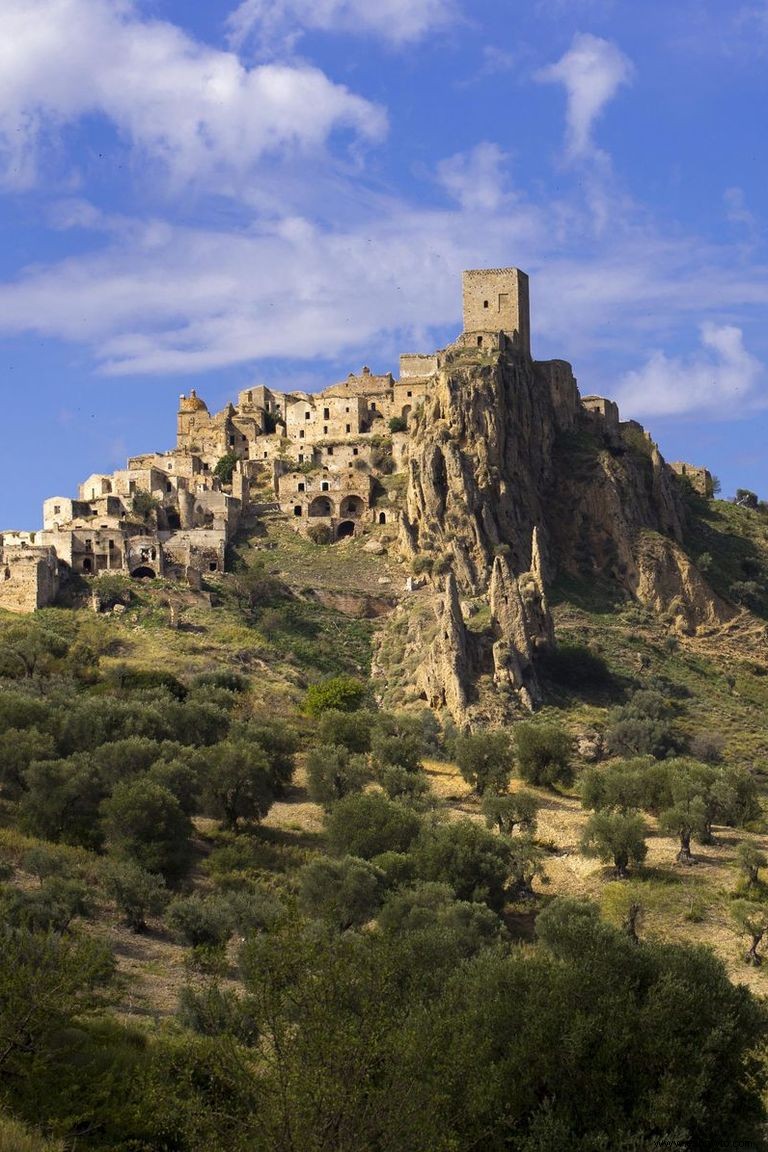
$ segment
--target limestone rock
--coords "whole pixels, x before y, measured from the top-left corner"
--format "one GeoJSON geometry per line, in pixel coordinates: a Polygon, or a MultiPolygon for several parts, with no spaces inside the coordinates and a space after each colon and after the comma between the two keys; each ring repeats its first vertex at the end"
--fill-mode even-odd
{"type": "Polygon", "coordinates": [[[438,624],[437,633],[418,671],[417,685],[430,708],[446,709],[459,724],[465,719],[467,704],[466,682],[469,669],[466,632],[460,606],[456,581],[453,575],[448,575],[444,594],[437,598],[434,606],[438,624]]]}

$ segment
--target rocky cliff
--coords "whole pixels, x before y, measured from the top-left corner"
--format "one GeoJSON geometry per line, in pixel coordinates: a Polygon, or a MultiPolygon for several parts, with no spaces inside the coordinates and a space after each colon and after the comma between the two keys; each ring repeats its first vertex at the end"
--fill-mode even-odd
{"type": "Polygon", "coordinates": [[[669,616],[681,633],[726,620],[731,610],[715,595],[682,549],[685,512],[678,481],[640,425],[621,424],[583,406],[569,365],[561,361],[537,363],[513,352],[492,352],[457,346],[445,352],[435,387],[416,417],[408,448],[407,489],[399,546],[416,568],[428,573],[434,600],[434,620],[418,615],[408,625],[410,648],[426,652],[414,673],[418,694],[432,706],[443,707],[459,722],[516,707],[535,708],[541,697],[536,668],[537,656],[555,641],[545,590],[562,575],[611,583],[619,592],[669,616]],[[468,618],[479,611],[482,627],[468,618]]]}

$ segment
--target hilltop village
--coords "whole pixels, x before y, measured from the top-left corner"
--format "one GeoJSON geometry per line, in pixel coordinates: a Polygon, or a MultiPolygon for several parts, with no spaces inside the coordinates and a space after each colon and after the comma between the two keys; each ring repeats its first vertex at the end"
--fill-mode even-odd
{"type": "MultiPolygon", "coordinates": [[[[23,613],[51,604],[69,577],[121,572],[136,578],[166,577],[199,588],[203,579],[225,571],[226,548],[247,510],[281,512],[297,531],[324,545],[362,534],[368,525],[398,525],[399,505],[381,479],[406,472],[410,439],[420,408],[442,369],[458,355],[497,353],[531,359],[528,276],[516,268],[466,271],[463,275],[463,330],[454,344],[431,354],[402,354],[398,376],[373,374],[368,367],[317,394],[277,392],[261,385],[246,389],[222,411],[214,415],[194,390],[180,397],[175,449],[129,458],[126,469],[88,476],[75,497],[53,496],[43,503],[43,531],[7,531],[0,533],[0,608],[23,613]]],[[[570,364],[557,360],[535,363],[536,375],[554,396],[577,393],[570,364]]],[[[608,436],[619,435],[619,411],[613,401],[589,395],[579,402],[608,436]]],[[[711,479],[705,470],[674,463],[704,495],[711,496],[711,479]]]]}

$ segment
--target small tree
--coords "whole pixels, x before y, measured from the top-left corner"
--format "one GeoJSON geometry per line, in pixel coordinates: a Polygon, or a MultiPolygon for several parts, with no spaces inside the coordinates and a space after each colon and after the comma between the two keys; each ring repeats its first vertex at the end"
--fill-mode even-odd
{"type": "Polygon", "coordinates": [[[700,841],[707,834],[707,814],[705,801],[695,782],[681,782],[676,788],[674,802],[660,814],[660,828],[679,838],[679,848],[676,859],[681,863],[690,864],[694,862],[691,850],[691,841],[694,837],[700,841]]]}
{"type": "Polygon", "coordinates": [[[737,862],[745,880],[746,889],[759,886],[759,869],[768,867],[768,858],[765,853],[750,842],[740,844],[737,853],[737,862]]]}
{"type": "Polygon", "coordinates": [[[470,820],[465,819],[443,824],[426,824],[412,850],[420,879],[450,884],[457,899],[484,902],[497,912],[503,907],[506,883],[510,872],[511,841],[497,836],[470,820]]]}
{"type": "Polygon", "coordinates": [[[384,887],[384,875],[367,860],[348,856],[340,859],[318,857],[303,868],[299,875],[299,890],[301,906],[306,913],[329,921],[341,931],[366,923],[375,913],[379,906],[384,887]]]}
{"type": "Polygon", "coordinates": [[[503,795],[488,793],[484,794],[481,808],[488,828],[496,827],[502,834],[512,836],[516,827],[528,833],[535,832],[538,811],[540,806],[538,799],[531,793],[522,791],[513,794],[503,795]]]}
{"type": "Polygon", "coordinates": [[[522,723],[516,726],[515,739],[517,759],[521,776],[528,784],[553,788],[556,784],[570,784],[573,775],[571,764],[571,739],[564,730],[554,724],[522,723]]]}
{"type": "Polygon", "coordinates": [[[219,897],[203,897],[197,894],[174,900],[169,907],[166,916],[167,922],[183,939],[189,945],[196,948],[223,949],[230,937],[233,927],[233,915],[227,902],[219,897]]]}
{"type": "Polygon", "coordinates": [[[103,884],[106,892],[114,901],[119,911],[123,914],[126,923],[136,934],[146,931],[146,915],[161,913],[167,901],[167,893],[165,883],[162,877],[148,872],[132,860],[107,861],[102,872],[103,884]]]}
{"type": "Polygon", "coordinates": [[[191,822],[176,798],[168,790],[146,778],[118,783],[113,793],[102,805],[103,820],[110,842],[119,855],[128,857],[150,872],[162,874],[167,880],[177,880],[187,871],[191,856],[191,822]]]}
{"type": "Polygon", "coordinates": [[[584,830],[581,847],[586,855],[595,856],[604,862],[613,862],[617,877],[625,878],[630,864],[641,864],[646,857],[647,847],[645,842],[646,826],[641,816],[635,813],[612,811],[598,811],[591,816],[584,830]]]}
{"type": "Polygon", "coordinates": [[[316,736],[319,745],[342,745],[353,753],[365,753],[370,751],[373,714],[365,711],[346,712],[330,709],[322,712],[317,721],[316,736]]]}
{"type": "Polygon", "coordinates": [[[534,896],[533,885],[534,878],[545,875],[544,864],[544,854],[542,850],[529,835],[525,835],[510,840],[509,875],[509,893],[514,898],[529,898],[534,896]]]}
{"type": "Polygon", "coordinates": [[[488,791],[500,794],[508,788],[513,766],[512,752],[508,736],[503,731],[466,734],[456,738],[454,752],[459,770],[464,779],[481,797],[488,791]]]}
{"type": "Polygon", "coordinates": [[[420,768],[414,771],[399,766],[393,765],[379,768],[376,774],[376,779],[387,795],[392,799],[418,805],[426,800],[430,791],[430,784],[426,772],[420,768]]]}
{"type": "Polygon", "coordinates": [[[732,914],[741,931],[750,938],[750,947],[745,956],[745,963],[754,966],[761,966],[763,958],[759,955],[757,950],[768,928],[768,907],[748,900],[735,900],[731,908],[732,914]]]}
{"type": "Polygon", "coordinates": [[[222,829],[236,831],[240,819],[260,820],[267,814],[274,800],[274,793],[267,756],[258,745],[226,741],[218,745],[212,752],[209,775],[205,782],[203,799],[206,811],[220,818],[222,829]]]}
{"type": "Polygon", "coordinates": [[[222,484],[227,485],[231,484],[233,475],[239,459],[235,453],[227,453],[219,459],[214,468],[214,475],[219,478],[222,484]]]}
{"type": "Polygon", "coordinates": [[[350,793],[362,791],[370,775],[364,755],[351,755],[346,747],[335,745],[320,745],[310,752],[307,759],[308,792],[311,799],[327,809],[350,793]]]}
{"type": "Polygon", "coordinates": [[[408,806],[391,800],[381,793],[349,794],[337,803],[327,817],[327,837],[329,849],[337,855],[353,855],[368,859],[386,852],[408,852],[419,832],[421,822],[419,816],[408,806]]]}

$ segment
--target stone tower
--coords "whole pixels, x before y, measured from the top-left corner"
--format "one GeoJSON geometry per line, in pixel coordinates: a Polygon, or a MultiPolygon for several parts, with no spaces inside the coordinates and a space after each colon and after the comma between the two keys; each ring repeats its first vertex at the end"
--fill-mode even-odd
{"type": "Polygon", "coordinates": [[[202,413],[204,423],[208,423],[210,418],[207,406],[203,400],[197,396],[195,390],[191,390],[189,396],[181,395],[179,401],[179,407],[177,419],[177,449],[181,451],[189,451],[194,438],[195,431],[200,425],[202,413]]]}
{"type": "Polygon", "coordinates": [[[503,332],[524,355],[530,357],[529,280],[525,273],[515,268],[472,270],[463,272],[463,320],[465,333],[503,332]]]}

